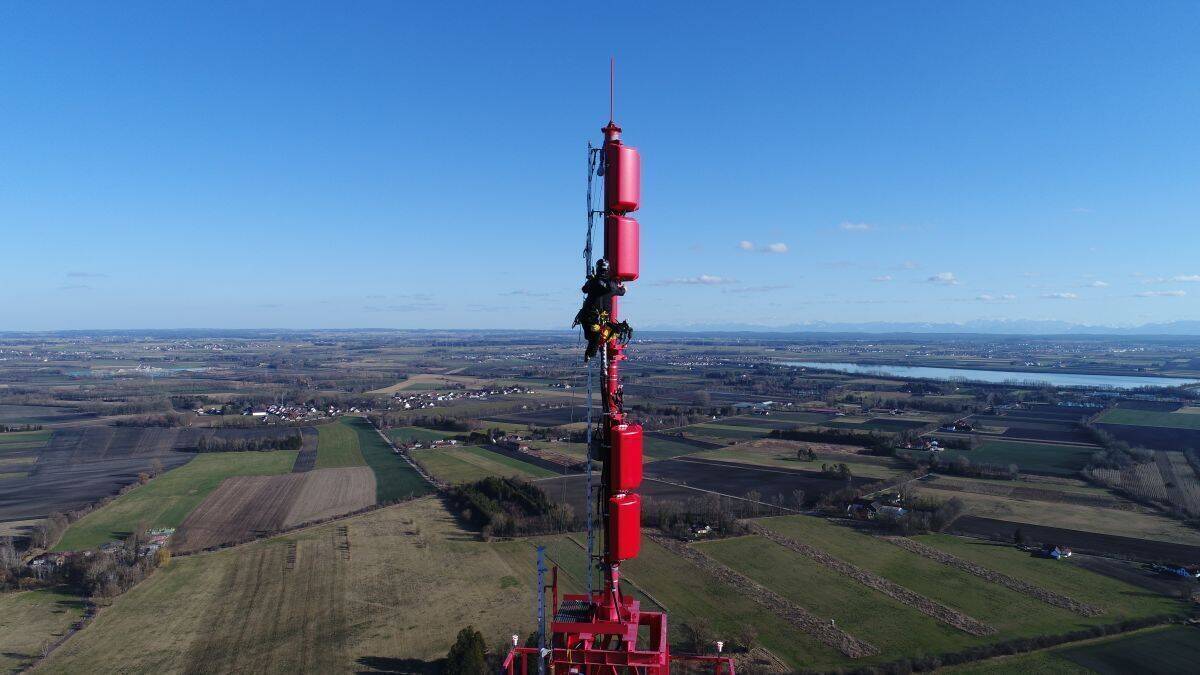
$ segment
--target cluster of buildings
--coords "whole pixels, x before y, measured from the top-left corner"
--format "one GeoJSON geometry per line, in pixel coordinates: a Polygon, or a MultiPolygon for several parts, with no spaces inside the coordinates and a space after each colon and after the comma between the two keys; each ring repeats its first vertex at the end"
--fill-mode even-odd
{"type": "MultiPolygon", "coordinates": [[[[80,551],[47,552],[33,558],[26,564],[39,579],[56,571],[76,557],[89,558],[95,555],[95,550],[88,549],[80,551]]],[[[134,553],[134,558],[142,558],[155,555],[159,550],[166,547],[176,528],[156,528],[147,531],[145,537],[134,553]]],[[[122,560],[128,556],[124,542],[110,541],[98,546],[99,551],[110,554],[122,560]]]]}
{"type": "Polygon", "coordinates": [[[443,392],[399,392],[393,395],[393,400],[396,405],[405,410],[435,408],[442,404],[465,400],[485,400],[489,398],[514,394],[533,394],[533,390],[527,387],[518,385],[498,388],[471,390],[454,390],[443,392]]]}

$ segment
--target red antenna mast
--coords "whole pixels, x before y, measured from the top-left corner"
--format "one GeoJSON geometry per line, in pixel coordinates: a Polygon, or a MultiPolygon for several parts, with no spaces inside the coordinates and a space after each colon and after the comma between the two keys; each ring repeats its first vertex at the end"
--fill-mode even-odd
{"type": "MultiPolygon", "coordinates": [[[[734,675],[733,661],[727,657],[670,655],[666,613],[642,610],[639,600],[622,593],[620,582],[621,563],[639,556],[641,541],[641,500],[637,492],[643,477],[643,426],[629,419],[624,410],[619,366],[627,359],[626,346],[614,336],[603,345],[602,417],[589,455],[602,461],[601,486],[594,502],[600,516],[603,545],[595,560],[602,574],[601,587],[586,594],[565,594],[552,615],[550,645],[543,653],[536,648],[515,647],[504,662],[504,672],[509,675],[543,672],[548,663],[552,675],[669,675],[672,661],[702,662],[716,675],[734,675]]],[[[609,278],[624,283],[638,280],[640,225],[630,214],[640,207],[640,156],[637,149],[623,144],[613,117],[615,59],[610,59],[610,120],[603,129],[604,143],[600,151],[604,178],[604,256],[609,266],[609,278]]],[[[619,322],[618,297],[611,298],[610,321],[619,322]]],[[[555,585],[553,598],[559,598],[555,585]]],[[[589,576],[594,572],[589,561],[589,576]]]]}

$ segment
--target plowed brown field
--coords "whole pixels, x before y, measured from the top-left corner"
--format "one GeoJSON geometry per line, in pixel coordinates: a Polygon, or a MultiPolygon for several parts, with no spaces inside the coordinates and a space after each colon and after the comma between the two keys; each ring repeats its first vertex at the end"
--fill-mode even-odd
{"type": "Polygon", "coordinates": [[[301,524],[352,512],[375,503],[375,477],[369,467],[348,467],[272,476],[239,476],[226,479],[183,522],[172,540],[172,548],[179,553],[193,552],[224,544],[240,542],[301,524]]]}

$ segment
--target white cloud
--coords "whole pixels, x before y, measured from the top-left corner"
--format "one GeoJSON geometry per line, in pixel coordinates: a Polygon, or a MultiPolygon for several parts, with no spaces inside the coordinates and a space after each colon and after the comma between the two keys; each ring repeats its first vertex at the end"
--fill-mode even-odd
{"type": "Polygon", "coordinates": [[[767,245],[756,247],[753,242],[746,240],[741,240],[738,245],[739,249],[746,251],[755,251],[760,253],[773,254],[782,254],[787,253],[789,249],[787,244],[780,242],[767,244],[767,245]]]}
{"type": "Polygon", "coordinates": [[[1107,288],[1110,284],[1104,281],[1100,280],[1095,280],[1086,285],[1089,287],[1096,288],[1107,288]]]}
{"type": "Polygon", "coordinates": [[[769,285],[748,286],[732,289],[728,289],[722,292],[728,293],[743,294],[751,294],[764,293],[791,288],[791,284],[773,284],[769,285]]]}
{"type": "Polygon", "coordinates": [[[871,281],[876,282],[891,282],[894,278],[890,275],[883,275],[877,276],[872,278],[871,281]]]}
{"type": "Polygon", "coordinates": [[[1094,211],[1090,208],[1084,207],[1075,207],[1070,210],[1074,213],[1085,214],[1091,213],[1094,211]]]}
{"type": "Polygon", "coordinates": [[[987,293],[976,296],[976,300],[983,302],[1009,302],[1017,300],[1015,294],[1002,294],[998,295],[988,294],[987,293]]]}
{"type": "Polygon", "coordinates": [[[844,222],[839,225],[839,228],[845,231],[866,231],[874,228],[873,224],[863,223],[844,222]]]}
{"type": "Polygon", "coordinates": [[[901,268],[907,270],[914,270],[919,268],[920,264],[918,262],[907,260],[901,264],[901,268]]]}
{"type": "Polygon", "coordinates": [[[1153,297],[1182,297],[1187,295],[1186,291],[1180,290],[1173,290],[1171,291],[1150,291],[1140,292],[1136,294],[1136,297],[1148,298],[1153,297]]]}
{"type": "Polygon", "coordinates": [[[1073,300],[1078,298],[1077,294],[1070,292],[1057,292],[1044,294],[1041,297],[1045,299],[1068,300],[1073,300]]]}
{"type": "Polygon", "coordinates": [[[960,282],[952,272],[941,272],[927,278],[927,282],[943,285],[958,285],[960,282]]]}
{"type": "Polygon", "coordinates": [[[80,271],[67,272],[67,277],[78,278],[107,278],[109,274],[103,273],[80,271]]]}
{"type": "Polygon", "coordinates": [[[1172,281],[1179,282],[1200,282],[1200,274],[1194,274],[1192,275],[1178,275],[1172,278],[1172,281]]]}
{"type": "Polygon", "coordinates": [[[738,283],[736,279],[706,274],[702,274],[695,277],[679,278],[662,281],[655,285],[721,285],[738,283]]]}

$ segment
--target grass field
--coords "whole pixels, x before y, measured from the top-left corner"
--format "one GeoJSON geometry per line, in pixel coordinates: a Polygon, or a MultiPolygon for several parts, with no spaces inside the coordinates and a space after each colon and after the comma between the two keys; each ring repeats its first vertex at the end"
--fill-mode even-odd
{"type": "Polygon", "coordinates": [[[946,500],[957,497],[965,502],[968,514],[1019,523],[1025,523],[1145,539],[1200,545],[1200,532],[1178,520],[1160,514],[1149,509],[1135,506],[1136,510],[1123,510],[1091,505],[1039,501],[1005,496],[936,489],[936,483],[922,484],[917,490],[921,495],[946,500]]]}
{"type": "Polygon", "coordinates": [[[77,596],[60,589],[42,589],[31,591],[0,593],[0,672],[21,672],[25,665],[40,656],[42,646],[64,635],[73,623],[81,618],[84,612],[84,602],[77,596]]]}
{"type": "Polygon", "coordinates": [[[176,559],[115,601],[88,627],[55,651],[41,670],[51,673],[131,672],[351,672],[404,667],[420,673],[424,663],[444,657],[459,630],[470,624],[482,631],[489,646],[500,644],[512,633],[527,634],[533,629],[531,566],[520,564],[460,528],[437,498],[426,498],[288,535],[214,553],[176,559]],[[348,541],[350,558],[341,552],[348,541]]]}
{"type": "Polygon", "coordinates": [[[40,431],[18,432],[0,433],[0,453],[33,450],[43,447],[54,432],[49,430],[38,430],[40,431]]]}
{"type": "Polygon", "coordinates": [[[946,672],[979,675],[1021,672],[1030,673],[1047,673],[1071,675],[1093,673],[1117,675],[1132,673],[1154,675],[1193,672],[1200,659],[1200,629],[1178,626],[1165,626],[1152,628],[1128,634],[1102,638],[1077,645],[1059,647],[1030,654],[996,659],[952,669],[946,672]]]}
{"type": "Polygon", "coordinates": [[[412,451],[413,457],[423,468],[437,479],[450,483],[472,482],[490,476],[515,476],[525,478],[549,477],[557,474],[546,469],[478,447],[463,447],[461,448],[443,448],[412,451]]]}
{"type": "Polygon", "coordinates": [[[682,625],[703,617],[709,621],[717,635],[736,635],[742,626],[748,624],[757,630],[760,642],[794,668],[827,668],[845,664],[847,660],[842,654],[796,629],[739,592],[655,543],[643,538],[640,556],[622,564],[622,571],[670,609],[672,634],[677,635],[682,625]]]}
{"type": "Polygon", "coordinates": [[[892,460],[882,461],[878,458],[869,457],[861,458],[841,453],[818,453],[817,460],[803,461],[796,459],[795,455],[777,448],[763,447],[753,447],[748,444],[740,444],[719,449],[699,453],[696,457],[796,470],[821,471],[822,465],[834,463],[846,463],[853,476],[880,479],[892,478],[906,472],[907,468],[898,462],[892,460]]]}
{"type": "Polygon", "coordinates": [[[746,439],[766,437],[770,430],[751,427],[738,426],[714,423],[707,423],[685,427],[681,430],[687,435],[708,438],[746,439]]]}
{"type": "Polygon", "coordinates": [[[973,463],[994,464],[1004,466],[1015,463],[1021,471],[1036,472],[1072,476],[1077,474],[1089,461],[1096,449],[1082,446],[1062,445],[1032,442],[990,440],[985,442],[978,449],[967,451],[949,450],[943,451],[942,458],[951,459],[960,455],[965,457],[973,463]]]}
{"type": "Polygon", "coordinates": [[[647,461],[672,458],[697,452],[701,449],[688,443],[649,436],[644,438],[644,451],[647,461]]]}
{"type": "Polygon", "coordinates": [[[1065,594],[1077,600],[1104,608],[1107,614],[1097,618],[1101,622],[1111,622],[1119,618],[1172,614],[1183,614],[1186,608],[1177,600],[1147,592],[1112,578],[1087,571],[1068,561],[1050,561],[1032,556],[1012,547],[945,535],[925,535],[913,538],[922,543],[1039,586],[1065,594]]]}
{"type": "Polygon", "coordinates": [[[866,587],[801,555],[761,537],[749,536],[704,543],[697,546],[705,553],[789,599],[819,616],[835,619],[838,626],[861,638],[867,639],[883,651],[880,655],[863,661],[891,661],[903,656],[916,656],[958,650],[983,641],[939,622],[911,607],[866,587]]]}
{"type": "Polygon", "coordinates": [[[359,445],[359,436],[346,420],[349,418],[341,418],[336,423],[319,426],[318,444],[317,469],[353,466],[360,466],[366,463],[359,445]]]}
{"type": "Polygon", "coordinates": [[[388,503],[396,500],[428,494],[433,491],[433,487],[428,483],[401,457],[396,455],[371,424],[362,418],[344,418],[341,422],[357,436],[357,445],[365,462],[374,471],[376,479],[377,503],[388,503]]]}
{"type": "Polygon", "coordinates": [[[427,443],[437,440],[454,437],[459,434],[411,426],[409,427],[399,427],[388,429],[384,432],[393,442],[398,443],[420,442],[427,443]]]}
{"type": "MultiPolygon", "coordinates": [[[[1048,562],[1006,547],[994,546],[978,552],[982,559],[970,558],[981,565],[1022,578],[1036,585],[1107,609],[1104,615],[1087,618],[1041,602],[1033,598],[914,554],[886,542],[813,517],[789,516],[760,519],[756,522],[790,538],[819,548],[836,557],[885,577],[913,591],[996,627],[1001,632],[993,639],[998,640],[1042,634],[1058,634],[1100,623],[1110,623],[1125,617],[1150,616],[1183,611],[1182,603],[1070,565],[1038,565],[1048,562]]],[[[961,557],[963,547],[980,545],[963,543],[969,541],[943,535],[916,538],[923,543],[936,546],[961,557]]]]}
{"type": "Polygon", "coordinates": [[[1167,412],[1157,411],[1117,408],[1105,412],[1097,421],[1101,423],[1200,430],[1200,415],[1183,412],[1167,412]]]}
{"type": "Polygon", "coordinates": [[[289,473],[295,460],[296,451],[273,451],[265,452],[202,453],[185,465],[167,472],[149,482],[130,491],[71,525],[55,549],[59,551],[91,548],[111,540],[125,537],[142,522],[148,527],[177,527],[196,506],[227,477],[238,475],[267,475],[289,473]]]}

